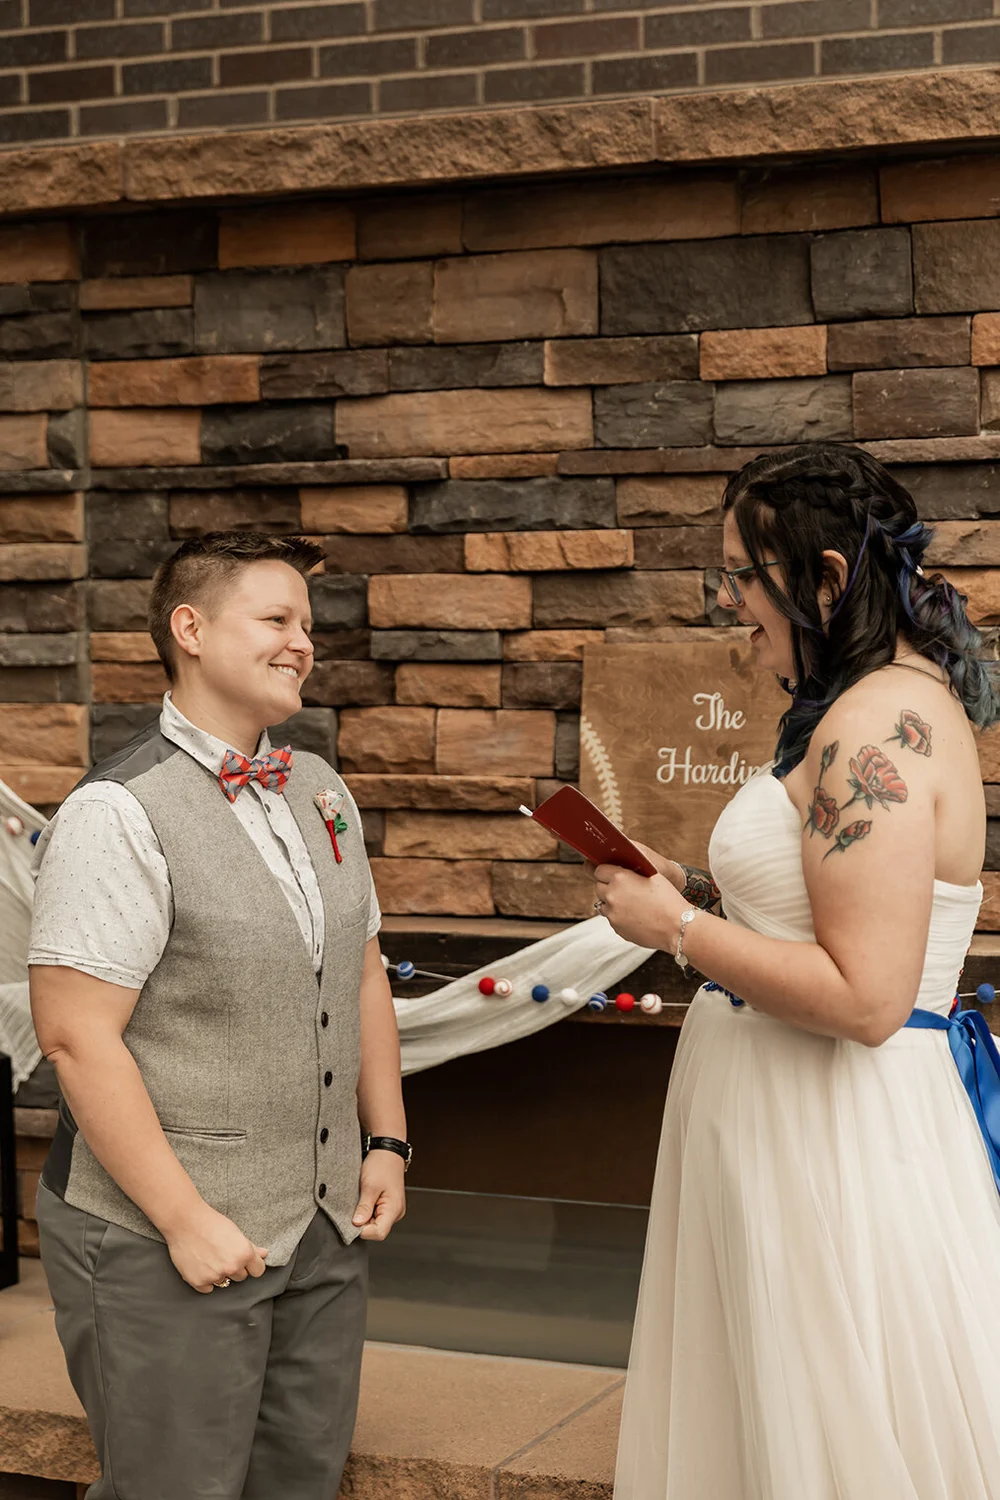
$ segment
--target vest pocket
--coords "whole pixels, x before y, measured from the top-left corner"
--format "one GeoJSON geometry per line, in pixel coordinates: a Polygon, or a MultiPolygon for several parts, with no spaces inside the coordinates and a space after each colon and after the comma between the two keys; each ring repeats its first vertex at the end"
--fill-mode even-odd
{"type": "Polygon", "coordinates": [[[210,1206],[226,1216],[230,1215],[230,1173],[234,1152],[242,1151],[247,1145],[246,1131],[224,1129],[220,1130],[196,1127],[180,1127],[165,1125],[163,1131],[174,1153],[201,1195],[210,1206]]]}
{"type": "Polygon", "coordinates": [[[367,889],[364,895],[357,904],[341,909],[337,912],[340,928],[349,928],[367,921],[370,903],[367,889]]]}

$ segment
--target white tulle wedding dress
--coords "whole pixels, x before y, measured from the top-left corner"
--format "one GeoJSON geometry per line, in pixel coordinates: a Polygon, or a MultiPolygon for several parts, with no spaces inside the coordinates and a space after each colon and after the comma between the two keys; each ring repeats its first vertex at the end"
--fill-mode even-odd
{"type": "MultiPolygon", "coordinates": [[[[878,1049],[808,1034],[704,989],[695,996],[680,1039],[666,1104],[620,1438],[615,1500],[1000,1500],[1000,1201],[975,1117],[944,1032],[903,1030],[878,1049]]],[[[780,782],[765,772],[748,782],[727,806],[713,834],[709,859],[729,920],[777,939],[814,939],[801,862],[801,820],[780,782]]],[[[937,882],[917,1006],[947,1014],[975,925],[983,889],[937,882]]]]}

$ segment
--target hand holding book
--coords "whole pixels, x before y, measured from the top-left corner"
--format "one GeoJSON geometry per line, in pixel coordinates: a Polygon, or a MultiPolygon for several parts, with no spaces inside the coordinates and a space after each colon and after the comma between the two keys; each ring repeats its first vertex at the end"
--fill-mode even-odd
{"type": "Polygon", "coordinates": [[[692,868],[663,856],[642,844],[631,840],[587,798],[575,788],[567,786],[559,790],[533,810],[523,806],[519,811],[539,822],[560,839],[581,853],[594,868],[603,863],[614,864],[648,877],[657,874],[663,875],[691,904],[709,910],[717,908],[722,898],[710,873],[692,868]]]}
{"type": "Polygon", "coordinates": [[[638,846],[618,829],[597,806],[575,788],[567,785],[561,788],[532,811],[522,805],[521,812],[533,818],[582,855],[594,866],[614,864],[650,878],[658,873],[657,867],[638,846]]]}

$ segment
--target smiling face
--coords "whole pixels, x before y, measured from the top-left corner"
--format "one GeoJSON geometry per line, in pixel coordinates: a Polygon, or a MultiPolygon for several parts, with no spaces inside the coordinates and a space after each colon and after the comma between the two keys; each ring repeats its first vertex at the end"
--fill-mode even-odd
{"type": "Polygon", "coordinates": [[[312,625],[308,588],[302,575],[281,560],[261,560],[241,567],[210,610],[193,611],[186,604],[175,611],[173,628],[184,649],[179,664],[184,674],[185,657],[196,657],[200,694],[212,699],[222,713],[237,712],[240,718],[262,728],[282,722],[301,708],[300,688],[313,667],[313,649],[309,636],[312,625]]]}
{"type": "MultiPolygon", "coordinates": [[[[735,606],[723,578],[718,597],[719,607],[735,611],[739,624],[755,626],[751,638],[757,665],[786,679],[794,679],[795,671],[791,622],[771,603],[757,573],[746,573],[738,579],[743,601],[739,606],[735,606]]],[[[740,534],[734,513],[731,509],[725,514],[723,530],[724,567],[733,571],[746,567],[750,561],[740,534]]],[[[768,571],[772,581],[780,588],[784,587],[782,570],[776,566],[768,571]]]]}

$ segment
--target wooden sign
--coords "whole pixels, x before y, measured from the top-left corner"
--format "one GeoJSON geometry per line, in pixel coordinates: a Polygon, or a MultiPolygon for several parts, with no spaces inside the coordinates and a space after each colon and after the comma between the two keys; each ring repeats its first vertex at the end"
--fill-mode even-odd
{"type": "Polygon", "coordinates": [[[667,856],[706,869],[708,844],[715,822],[724,805],[755,770],[773,759],[779,719],[790,702],[772,673],[757,669],[752,648],[745,640],[684,644],[638,643],[585,647],[581,738],[581,788],[622,830],[667,856]]]}

